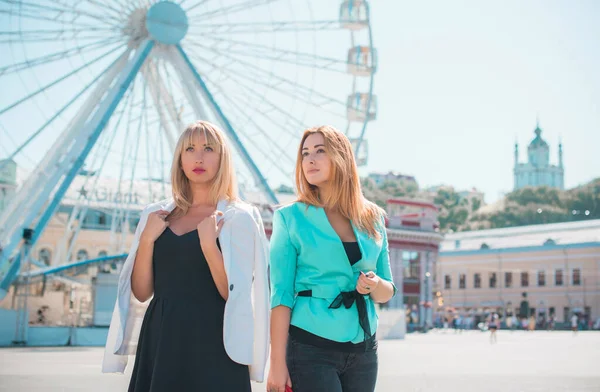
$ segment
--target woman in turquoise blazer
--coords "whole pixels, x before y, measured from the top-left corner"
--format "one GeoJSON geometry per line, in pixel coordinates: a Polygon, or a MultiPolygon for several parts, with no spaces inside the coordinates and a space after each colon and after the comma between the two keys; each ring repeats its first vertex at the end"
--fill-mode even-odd
{"type": "Polygon", "coordinates": [[[363,197],[351,144],[344,134],[329,126],[322,126],[305,131],[299,147],[296,169],[297,201],[279,209],[274,213],[270,252],[271,264],[271,361],[267,392],[284,392],[288,386],[296,392],[374,392],[378,369],[376,332],[378,319],[374,303],[384,303],[390,300],[396,292],[391,273],[383,210],[363,197]]]}

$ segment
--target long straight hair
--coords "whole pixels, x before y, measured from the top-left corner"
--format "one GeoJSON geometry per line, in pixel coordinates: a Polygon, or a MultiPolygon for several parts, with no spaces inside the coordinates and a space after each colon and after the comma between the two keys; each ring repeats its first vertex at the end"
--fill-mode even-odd
{"type": "Polygon", "coordinates": [[[209,199],[211,203],[216,204],[221,199],[225,199],[229,201],[237,200],[238,196],[237,183],[233,163],[231,151],[223,131],[215,125],[206,121],[198,121],[189,125],[180,136],[176,145],[171,170],[172,193],[177,208],[169,215],[169,219],[174,219],[178,217],[185,216],[193,201],[193,197],[190,182],[183,170],[181,157],[184,152],[189,146],[193,144],[193,139],[201,135],[205,136],[207,144],[220,154],[220,163],[219,168],[212,182],[209,192],[209,199]]]}
{"type": "Polygon", "coordinates": [[[376,229],[382,225],[382,219],[385,215],[385,211],[375,204],[367,200],[363,195],[358,170],[350,141],[343,133],[331,126],[325,125],[305,130],[298,149],[295,177],[298,196],[297,200],[306,204],[319,207],[336,206],[342,215],[353,222],[360,230],[367,233],[371,237],[377,240],[381,240],[381,233],[376,229]],[[332,163],[330,178],[331,191],[325,201],[320,197],[318,187],[311,185],[305,177],[302,167],[302,148],[307,137],[317,133],[323,135],[326,152],[332,163]]]}

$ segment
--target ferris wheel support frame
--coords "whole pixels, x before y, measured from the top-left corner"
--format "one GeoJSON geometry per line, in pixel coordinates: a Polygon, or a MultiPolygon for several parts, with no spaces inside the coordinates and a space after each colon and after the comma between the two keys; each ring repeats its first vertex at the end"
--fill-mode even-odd
{"type": "MultiPolygon", "coordinates": [[[[7,210],[23,214],[23,203],[28,211],[26,218],[13,224],[9,240],[0,253],[0,299],[5,297],[12,282],[17,276],[20,268],[20,258],[17,254],[11,259],[12,254],[21,243],[21,233],[19,229],[28,227],[41,212],[43,213],[37,222],[30,246],[34,245],[53,215],[64,195],[81,168],[87,156],[92,149],[119,103],[148,56],[154,45],[154,41],[146,40],[140,44],[133,56],[125,64],[117,63],[115,67],[121,66],[114,83],[115,78],[106,78],[108,91],[101,102],[93,102],[98,109],[88,121],[88,116],[75,116],[79,120],[69,132],[80,137],[73,144],[71,139],[60,138],[67,145],[61,151],[68,147],[72,148],[66,155],[56,154],[52,150],[47,154],[52,156],[49,163],[55,163],[51,166],[56,168],[55,174],[50,177],[44,177],[44,170],[35,171],[39,175],[30,177],[29,183],[35,183],[42,189],[31,203],[27,203],[26,194],[22,190],[7,210]],[[63,176],[63,180],[50,201],[42,212],[42,208],[58,181],[63,176]]],[[[45,169],[41,164],[38,168],[45,169]]]]}
{"type": "Polygon", "coordinates": [[[146,79],[152,100],[159,116],[159,120],[165,134],[170,151],[174,150],[176,141],[180,130],[180,122],[178,121],[176,108],[171,96],[167,91],[156,68],[156,63],[148,61],[141,70],[142,76],[146,79]],[[172,122],[169,122],[163,109],[163,104],[166,109],[172,122]],[[172,126],[176,129],[174,131],[172,126]]]}
{"type": "MultiPolygon", "coordinates": [[[[363,123],[362,129],[355,148],[355,159],[358,160],[360,148],[364,139],[367,127],[367,125],[370,121],[368,117],[368,113],[371,107],[373,95],[374,78],[372,74],[370,75],[369,90],[369,96],[367,104],[367,115],[363,123]]],[[[374,47],[373,42],[372,31],[371,27],[370,18],[370,4],[366,1],[364,2],[366,9],[366,19],[368,23],[368,27],[369,45],[372,51],[374,47]]]]}
{"type": "MultiPolygon", "coordinates": [[[[38,165],[33,173],[27,179],[19,191],[11,201],[9,205],[0,216],[0,242],[5,237],[5,228],[14,228],[31,209],[40,209],[34,203],[38,199],[38,194],[44,190],[40,185],[46,183],[51,174],[55,185],[62,174],[60,170],[48,171],[59,167],[68,153],[69,142],[77,139],[81,129],[97,104],[104,95],[120,70],[125,66],[129,53],[125,51],[112,65],[93,92],[83,105],[81,109],[68,124],[65,131],[60,134],[58,138],[38,165]]],[[[47,199],[41,198],[41,204],[47,199]]]]}
{"type": "Polygon", "coordinates": [[[278,199],[273,191],[269,186],[267,181],[250,155],[239,138],[237,133],[228,119],[225,115],[208,88],[206,84],[198,72],[181,46],[178,43],[176,46],[177,50],[171,51],[172,61],[179,63],[183,62],[192,75],[199,92],[215,116],[217,120],[223,128],[238,151],[257,183],[262,189],[268,199],[268,202],[275,205],[279,203],[278,199]]]}
{"type": "Polygon", "coordinates": [[[179,56],[175,48],[169,47],[167,53],[167,57],[169,61],[174,67],[180,80],[183,92],[195,113],[197,119],[209,120],[205,106],[201,101],[197,94],[197,90],[193,86],[190,80],[194,80],[194,76],[188,67],[187,63],[179,56]]]}

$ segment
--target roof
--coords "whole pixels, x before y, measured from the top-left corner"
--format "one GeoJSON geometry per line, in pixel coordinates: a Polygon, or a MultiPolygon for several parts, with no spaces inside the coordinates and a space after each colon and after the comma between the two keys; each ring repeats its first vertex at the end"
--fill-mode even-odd
{"type": "Polygon", "coordinates": [[[445,252],[471,250],[479,250],[485,244],[491,249],[527,247],[544,245],[550,239],[557,245],[575,244],[596,242],[600,242],[600,219],[582,221],[524,226],[516,227],[454,233],[446,235],[440,247],[440,251],[445,252]]]}
{"type": "Polygon", "coordinates": [[[541,131],[542,133],[541,127],[537,126],[534,132],[535,132],[536,136],[529,145],[529,148],[535,148],[544,147],[548,148],[548,144],[541,136],[541,131]]]}

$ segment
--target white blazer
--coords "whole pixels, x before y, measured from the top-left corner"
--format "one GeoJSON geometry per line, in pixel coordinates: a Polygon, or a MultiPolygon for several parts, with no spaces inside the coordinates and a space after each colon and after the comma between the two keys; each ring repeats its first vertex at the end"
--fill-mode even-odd
{"type": "MultiPolygon", "coordinates": [[[[249,366],[251,380],[263,382],[269,347],[269,293],[267,273],[268,259],[268,244],[260,214],[256,208],[240,201],[230,202],[221,199],[216,208],[223,213],[224,222],[219,238],[230,291],[225,307],[223,339],[226,352],[233,361],[249,366]]],[[[119,277],[117,298],[108,334],[102,367],[102,372],[124,372],[128,359],[128,355],[135,355],[142,323],[149,301],[141,303],[131,294],[131,276],[141,234],[145,227],[149,214],[162,209],[171,212],[176,206],[172,198],[148,205],[142,212],[132,245],[119,277]]]]}

